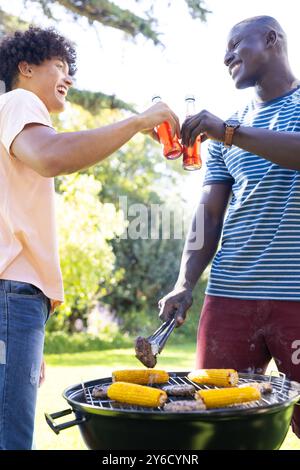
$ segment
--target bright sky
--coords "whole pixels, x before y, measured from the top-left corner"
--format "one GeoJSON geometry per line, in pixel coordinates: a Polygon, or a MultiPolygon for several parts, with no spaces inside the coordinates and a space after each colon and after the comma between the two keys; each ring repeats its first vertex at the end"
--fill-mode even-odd
{"type": "MultiPolygon", "coordinates": [[[[159,19],[158,30],[162,32],[161,40],[166,48],[155,47],[151,41],[140,37],[133,41],[127,40],[122,32],[99,25],[92,30],[84,20],[79,23],[64,15],[61,8],[56,9],[55,14],[61,21],[57,27],[77,44],[78,62],[77,87],[113,94],[126,101],[133,102],[141,111],[150,105],[151,96],[157,92],[177,112],[182,121],[184,117],[184,98],[187,93],[193,93],[196,97],[198,110],[205,108],[222,118],[226,118],[252,96],[252,89],[237,92],[223,63],[227,35],[232,26],[239,21],[248,17],[262,14],[273,16],[280,22],[287,34],[288,38],[290,60],[294,74],[300,78],[300,57],[299,52],[300,36],[299,25],[300,3],[296,0],[275,1],[271,0],[252,0],[247,2],[239,0],[206,0],[206,7],[212,11],[206,23],[191,19],[184,0],[156,0],[155,16],[159,19]]],[[[41,24],[40,10],[32,8],[28,11],[24,9],[22,0],[0,0],[0,7],[27,20],[31,19],[41,24]]],[[[204,170],[185,173],[182,182],[182,191],[186,198],[193,203],[197,196],[204,170]]],[[[142,14],[142,5],[149,4],[148,0],[137,2],[133,0],[113,0],[123,8],[130,8],[138,14],[142,14]]],[[[49,24],[45,19],[43,25],[49,24]]],[[[205,158],[205,143],[203,150],[205,158]]]]}

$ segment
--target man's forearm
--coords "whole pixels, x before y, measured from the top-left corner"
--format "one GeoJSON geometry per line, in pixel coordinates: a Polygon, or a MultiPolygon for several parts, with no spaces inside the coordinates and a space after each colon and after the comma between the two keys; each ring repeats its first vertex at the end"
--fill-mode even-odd
{"type": "Polygon", "coordinates": [[[53,176],[72,173],[87,168],[103,160],[117,150],[142,129],[138,116],[134,116],[124,120],[98,129],[66,133],[60,133],[51,139],[51,147],[49,161],[53,160],[53,176]]]}
{"type": "MultiPolygon", "coordinates": [[[[214,221],[210,216],[204,216],[204,244],[202,248],[198,250],[189,249],[189,242],[191,235],[191,231],[188,236],[185,245],[182,256],[180,270],[177,282],[176,283],[175,288],[184,288],[193,289],[204,271],[212,259],[217,249],[222,230],[222,221],[214,221]]],[[[195,218],[192,225],[192,232],[195,233],[196,225],[195,218]]]]}
{"type": "Polygon", "coordinates": [[[258,155],[278,165],[288,169],[300,171],[300,133],[296,132],[279,132],[258,128],[242,126],[235,131],[233,142],[234,145],[253,154],[258,155]]]}
{"type": "Polygon", "coordinates": [[[143,112],[122,121],[96,129],[76,132],[62,133],[56,133],[53,128],[33,122],[27,124],[24,128],[15,138],[11,144],[9,150],[11,154],[42,176],[49,177],[72,173],[89,167],[103,160],[120,148],[132,138],[137,132],[146,132],[156,138],[155,128],[160,124],[166,121],[170,124],[172,133],[180,136],[180,127],[178,117],[164,102],[158,102],[143,112]]]}

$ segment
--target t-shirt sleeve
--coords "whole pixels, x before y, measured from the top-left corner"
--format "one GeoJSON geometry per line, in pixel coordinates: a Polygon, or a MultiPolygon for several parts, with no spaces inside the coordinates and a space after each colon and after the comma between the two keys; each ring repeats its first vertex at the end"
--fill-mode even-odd
{"type": "Polygon", "coordinates": [[[221,144],[218,142],[210,142],[208,149],[208,157],[206,163],[206,171],[203,183],[203,186],[215,183],[223,183],[232,185],[234,183],[234,179],[229,172],[224,160],[222,153],[221,144]]]}
{"type": "Polygon", "coordinates": [[[0,115],[0,139],[8,154],[13,156],[10,149],[13,142],[16,137],[24,128],[28,124],[32,124],[34,123],[44,125],[49,127],[53,127],[51,121],[50,116],[46,107],[38,97],[32,93],[24,90],[18,90],[6,103],[2,109],[0,115]]]}

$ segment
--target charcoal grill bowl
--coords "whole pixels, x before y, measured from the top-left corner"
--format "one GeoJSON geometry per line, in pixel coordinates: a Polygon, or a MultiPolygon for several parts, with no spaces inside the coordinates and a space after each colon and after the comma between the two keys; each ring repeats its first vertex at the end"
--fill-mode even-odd
{"type": "MultiPolygon", "coordinates": [[[[69,387],[62,394],[72,409],[45,416],[49,426],[58,434],[61,430],[77,424],[87,447],[94,450],[149,450],[153,449],[176,450],[219,450],[223,449],[246,450],[274,450],[279,449],[288,431],[294,407],[300,396],[299,391],[293,387],[292,383],[286,380],[285,384],[293,391],[292,396],[282,402],[257,408],[228,408],[220,410],[211,410],[204,412],[168,413],[160,411],[136,411],[120,409],[105,409],[84,403],[85,399],[81,384],[69,387]],[[54,419],[73,412],[77,420],[59,425],[54,425],[54,419]]],[[[266,376],[254,374],[238,374],[242,378],[260,381],[267,380],[266,376]]],[[[109,378],[84,383],[88,387],[109,382],[109,378]]],[[[185,372],[175,373],[179,377],[187,376],[185,372]]]]}

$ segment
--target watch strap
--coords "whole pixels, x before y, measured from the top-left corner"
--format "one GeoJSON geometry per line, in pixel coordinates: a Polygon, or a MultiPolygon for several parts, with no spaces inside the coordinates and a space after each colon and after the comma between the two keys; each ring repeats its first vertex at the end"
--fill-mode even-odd
{"type": "Polygon", "coordinates": [[[239,121],[233,120],[228,120],[230,121],[225,121],[224,126],[225,126],[225,130],[224,143],[225,147],[230,147],[232,146],[234,134],[236,130],[237,129],[241,126],[240,125],[239,121]]]}
{"type": "Polygon", "coordinates": [[[231,147],[232,145],[233,138],[235,130],[235,128],[230,126],[225,126],[225,136],[224,143],[225,147],[231,147]]]}

